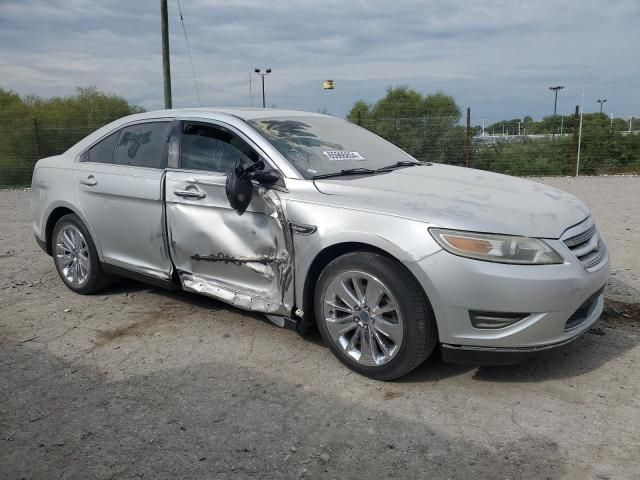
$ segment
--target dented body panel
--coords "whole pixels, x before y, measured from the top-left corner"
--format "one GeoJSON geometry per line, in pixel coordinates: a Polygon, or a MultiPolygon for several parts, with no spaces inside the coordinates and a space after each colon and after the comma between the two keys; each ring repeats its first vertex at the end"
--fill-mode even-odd
{"type": "Polygon", "coordinates": [[[262,194],[255,195],[246,212],[241,216],[229,206],[225,191],[225,179],[223,175],[200,172],[170,171],[166,175],[166,208],[169,251],[182,285],[184,289],[215,297],[242,308],[274,314],[288,315],[293,307],[293,263],[291,243],[291,232],[283,215],[279,195],[275,190],[260,189],[262,194]],[[174,192],[183,190],[196,192],[203,197],[181,197],[174,192]]]}

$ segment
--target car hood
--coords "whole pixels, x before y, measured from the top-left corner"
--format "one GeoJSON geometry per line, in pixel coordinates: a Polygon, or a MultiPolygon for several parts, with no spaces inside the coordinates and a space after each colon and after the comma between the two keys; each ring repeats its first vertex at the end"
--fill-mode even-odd
{"type": "Polygon", "coordinates": [[[436,164],[397,169],[388,173],[363,176],[349,176],[314,181],[316,188],[327,196],[327,202],[353,208],[359,208],[423,221],[445,228],[546,238],[559,238],[566,229],[582,221],[590,214],[585,204],[572,195],[558,189],[532,181],[473,169],[436,164]]]}

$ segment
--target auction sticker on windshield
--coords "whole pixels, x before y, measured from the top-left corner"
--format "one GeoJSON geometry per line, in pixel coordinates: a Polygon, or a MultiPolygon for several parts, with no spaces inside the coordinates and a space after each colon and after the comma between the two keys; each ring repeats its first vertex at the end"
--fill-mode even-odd
{"type": "Polygon", "coordinates": [[[363,156],[357,152],[343,151],[324,151],[322,152],[329,160],[333,161],[359,160],[366,160],[363,156]]]}

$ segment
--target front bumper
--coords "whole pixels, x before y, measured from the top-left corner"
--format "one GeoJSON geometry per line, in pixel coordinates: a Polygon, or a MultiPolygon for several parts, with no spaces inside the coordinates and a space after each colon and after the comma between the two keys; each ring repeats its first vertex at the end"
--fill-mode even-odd
{"type": "MultiPolygon", "coordinates": [[[[602,305],[600,305],[594,312],[593,319],[587,320],[588,325],[578,333],[566,340],[556,343],[534,347],[508,348],[499,348],[441,344],[442,357],[445,362],[481,366],[487,366],[510,365],[515,364],[544,352],[566,345],[574,341],[584,333],[597,321],[602,311],[602,305]]],[[[601,294],[597,301],[601,304],[604,302],[601,294]]]]}
{"type": "MultiPolygon", "coordinates": [[[[465,358],[471,363],[487,363],[481,357],[493,364],[513,363],[538,352],[568,343],[587,331],[601,315],[604,303],[602,291],[609,274],[609,260],[607,255],[595,270],[587,271],[577,259],[564,252],[565,263],[558,265],[514,265],[485,262],[456,256],[442,250],[417,262],[407,264],[423,287],[433,307],[445,359],[465,358]],[[471,323],[469,315],[470,310],[501,312],[527,313],[526,318],[506,327],[493,329],[475,328],[471,323]],[[577,312],[583,316],[575,322],[577,312]]],[[[554,245],[558,252],[561,246],[554,245]]]]}

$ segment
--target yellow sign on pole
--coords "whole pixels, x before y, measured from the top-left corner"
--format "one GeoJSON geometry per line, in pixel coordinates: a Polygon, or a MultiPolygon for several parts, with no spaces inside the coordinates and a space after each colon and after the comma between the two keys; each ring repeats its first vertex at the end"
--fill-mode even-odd
{"type": "Polygon", "coordinates": [[[323,83],[323,89],[326,90],[333,90],[334,88],[334,81],[332,80],[325,80],[323,83]]]}

